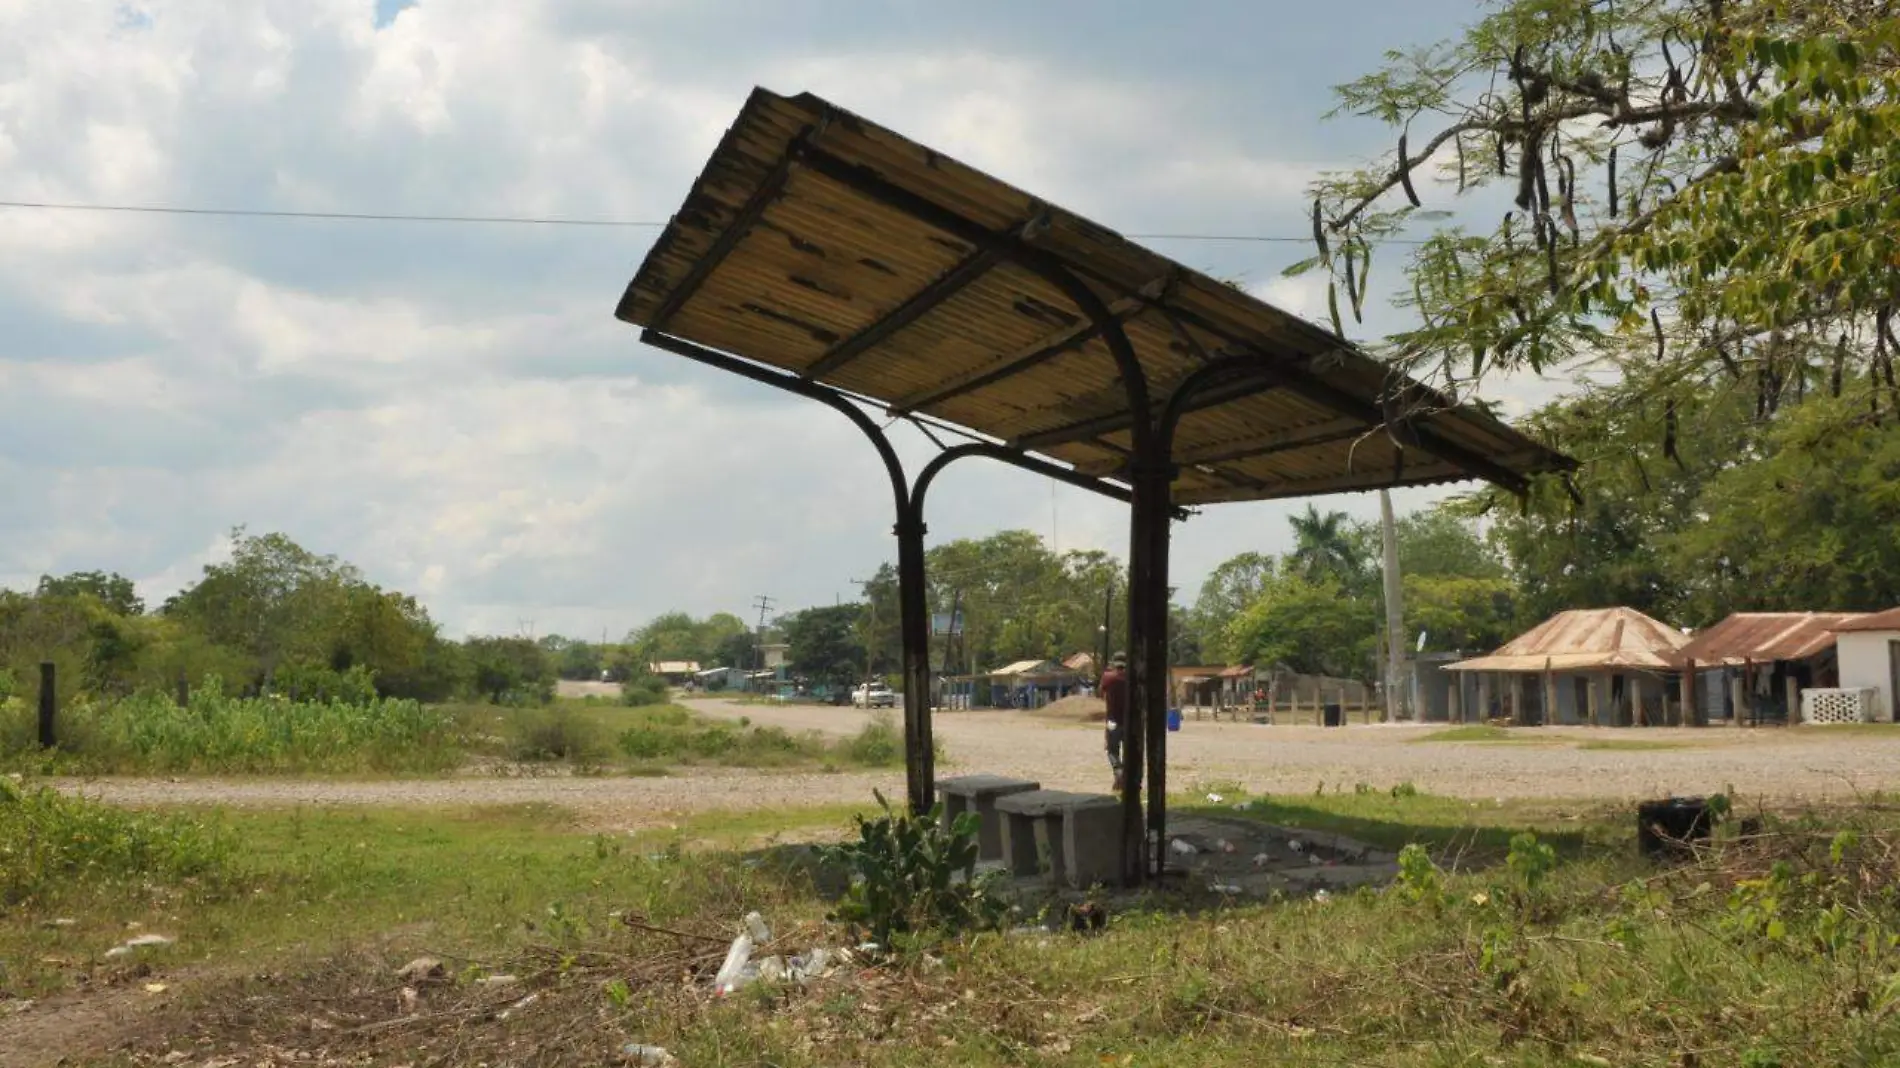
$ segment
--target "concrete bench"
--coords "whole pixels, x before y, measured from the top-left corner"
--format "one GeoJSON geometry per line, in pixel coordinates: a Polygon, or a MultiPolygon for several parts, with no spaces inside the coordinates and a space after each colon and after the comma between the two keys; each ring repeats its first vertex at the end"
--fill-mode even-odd
{"type": "Polygon", "coordinates": [[[940,780],[935,787],[941,796],[946,822],[952,822],[964,812],[975,812],[979,818],[979,860],[998,860],[1003,858],[1002,823],[996,808],[997,800],[1002,797],[1038,790],[1040,783],[988,774],[978,774],[940,780]]]}
{"type": "Polygon", "coordinates": [[[1007,795],[996,800],[996,809],[1002,818],[1002,843],[1004,859],[1013,876],[1026,877],[1043,873],[1042,852],[1047,849],[1049,875],[1056,883],[1080,890],[1096,883],[1111,883],[1119,876],[1122,823],[1121,799],[1110,795],[1048,790],[1034,790],[1007,795]]]}

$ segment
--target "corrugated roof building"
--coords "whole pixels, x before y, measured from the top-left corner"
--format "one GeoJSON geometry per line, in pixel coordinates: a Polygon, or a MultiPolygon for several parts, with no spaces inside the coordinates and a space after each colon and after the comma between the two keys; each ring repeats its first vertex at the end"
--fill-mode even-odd
{"type": "Polygon", "coordinates": [[[1478,674],[1478,709],[1480,719],[1502,714],[1519,723],[1628,725],[1670,722],[1672,715],[1668,686],[1655,677],[1680,670],[1680,649],[1690,640],[1682,632],[1639,611],[1625,607],[1562,611],[1488,655],[1444,666],[1443,670],[1478,674]]]}
{"type": "Polygon", "coordinates": [[[1834,648],[1836,632],[1865,618],[1867,613],[1839,612],[1767,612],[1763,613],[1736,613],[1698,634],[1682,648],[1681,655],[1702,665],[1758,663],[1809,659],[1834,648]]]}
{"type": "Polygon", "coordinates": [[[1668,671],[1680,667],[1679,649],[1690,640],[1684,633],[1632,608],[1620,607],[1562,611],[1491,654],[1446,666],[1446,670],[1522,673],[1618,669],[1668,671]]]}

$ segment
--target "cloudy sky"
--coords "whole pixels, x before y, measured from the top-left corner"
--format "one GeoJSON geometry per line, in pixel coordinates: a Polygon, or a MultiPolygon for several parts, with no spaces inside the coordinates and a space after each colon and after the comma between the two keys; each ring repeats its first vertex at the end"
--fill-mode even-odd
{"type": "MultiPolygon", "coordinates": [[[[741,611],[759,593],[789,607],[830,602],[893,555],[889,496],[872,450],[836,415],[642,347],[611,310],[657,228],[289,220],[0,208],[0,586],[29,586],[40,573],[96,568],[128,573],[155,600],[192,579],[239,523],[345,557],[378,582],[419,594],[451,632],[619,633],[664,609],[741,611]]],[[[1474,14],[1470,0],[1176,0],[1172,4],[1026,0],[259,0],[0,0],[0,201],[664,221],[752,86],[816,93],[1126,233],[1302,234],[1308,178],[1388,147],[1378,126],[1322,119],[1330,85],[1376,66],[1383,52],[1446,37],[1474,14]]],[[[933,498],[932,540],[1029,527],[1067,548],[1125,548],[1122,507],[1009,470],[973,463],[952,469],[933,498]]],[[[1229,554],[1285,547],[1287,504],[1219,505],[1176,530],[1175,582],[1189,589],[1229,554]]],[[[1305,245],[1155,240],[1154,247],[1310,316],[1322,313],[1311,285],[1278,277],[1305,245]]],[[[1369,518],[1377,498],[1345,495],[1324,503],[1369,518]]]]}

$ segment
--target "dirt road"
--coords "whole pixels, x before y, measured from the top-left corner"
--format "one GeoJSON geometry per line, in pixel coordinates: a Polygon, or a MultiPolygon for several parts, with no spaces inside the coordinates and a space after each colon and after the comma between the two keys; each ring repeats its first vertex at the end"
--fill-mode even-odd
{"type": "MultiPolygon", "coordinates": [[[[1900,786],[1900,732],[1843,734],[1805,729],[1600,730],[1550,729],[1523,732],[1531,741],[1500,743],[1420,742],[1433,728],[1354,726],[1335,730],[1190,721],[1169,742],[1171,787],[1186,790],[1198,784],[1237,783],[1250,790],[1285,793],[1366,783],[1382,789],[1408,780],[1425,792],[1474,798],[1534,797],[1623,799],[1667,793],[1707,793],[1733,785],[1746,794],[1789,800],[1835,798],[1900,786]],[[1670,746],[1644,749],[1598,748],[1604,744],[1670,746]]],[[[206,803],[246,806],[349,804],[406,805],[554,804],[575,808],[603,827],[652,826],[690,812],[864,801],[874,787],[901,796],[903,772],[843,773],[707,770],[661,778],[545,776],[519,779],[469,775],[444,779],[387,781],[164,779],[66,780],[64,788],[129,804],[206,803]]],[[[1042,720],[1015,712],[940,713],[935,720],[949,759],[943,773],[985,771],[1032,778],[1054,787],[1103,791],[1109,784],[1100,728],[1042,720]]],[[[870,714],[852,709],[804,706],[774,707],[695,699],[690,705],[703,714],[843,734],[858,730],[870,714]]]]}

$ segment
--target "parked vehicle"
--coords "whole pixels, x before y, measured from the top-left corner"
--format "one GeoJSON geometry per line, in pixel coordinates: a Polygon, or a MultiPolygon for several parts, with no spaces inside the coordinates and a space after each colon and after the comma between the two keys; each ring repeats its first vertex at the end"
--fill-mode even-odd
{"type": "Polygon", "coordinates": [[[864,708],[894,708],[898,697],[887,685],[880,683],[869,683],[859,686],[853,693],[852,699],[854,706],[864,708]]]}

